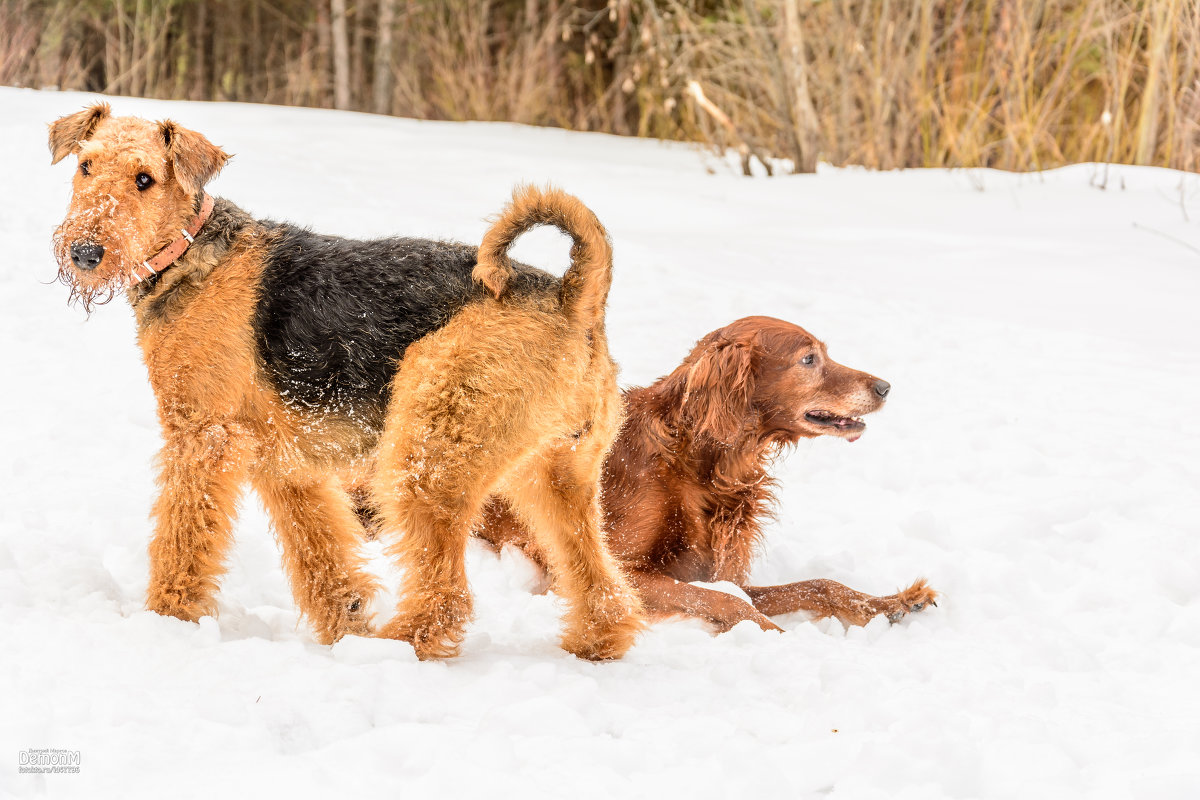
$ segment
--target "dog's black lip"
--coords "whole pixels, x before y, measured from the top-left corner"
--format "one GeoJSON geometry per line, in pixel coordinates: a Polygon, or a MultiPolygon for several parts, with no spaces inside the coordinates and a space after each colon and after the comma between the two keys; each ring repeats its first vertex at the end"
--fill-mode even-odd
{"type": "Polygon", "coordinates": [[[841,431],[857,431],[865,429],[865,423],[861,418],[840,416],[820,409],[806,412],[803,417],[811,424],[831,428],[841,431]]]}

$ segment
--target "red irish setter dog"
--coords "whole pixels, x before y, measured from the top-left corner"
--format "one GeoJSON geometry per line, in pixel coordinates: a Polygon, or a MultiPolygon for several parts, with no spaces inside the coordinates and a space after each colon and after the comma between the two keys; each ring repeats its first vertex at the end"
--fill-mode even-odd
{"type": "MultiPolygon", "coordinates": [[[[880,613],[893,622],[934,602],[937,595],[922,579],[898,594],[880,597],[863,594],[831,580],[812,580],[766,587],[748,585],[751,563],[773,500],[769,466],[782,447],[825,434],[855,441],[866,427],[861,417],[882,407],[891,385],[873,376],[841,365],[828,358],[824,344],[796,325],[768,317],[746,317],[704,337],[676,370],[650,386],[625,391],[626,419],[604,464],[602,501],[608,543],[650,612],[659,618],[683,613],[705,619],[722,631],[748,619],[769,630],[781,630],[768,617],[801,610],[817,618],[833,616],[849,625],[863,625],[880,613]],[[729,581],[744,589],[753,605],[734,595],[689,583],[729,581]]],[[[502,499],[491,499],[476,533],[497,548],[506,543],[516,544],[548,573],[546,561],[522,522],[502,499]]]]}

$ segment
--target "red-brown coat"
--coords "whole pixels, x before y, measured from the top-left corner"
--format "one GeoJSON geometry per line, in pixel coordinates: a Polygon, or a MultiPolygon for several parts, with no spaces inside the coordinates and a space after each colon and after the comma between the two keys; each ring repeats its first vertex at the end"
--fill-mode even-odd
{"type": "MultiPolygon", "coordinates": [[[[647,609],[659,617],[682,613],[707,619],[722,630],[749,619],[766,629],[778,629],[768,616],[802,610],[816,617],[835,616],[848,624],[864,624],[879,613],[895,620],[934,601],[937,594],[920,581],[899,594],[883,597],[866,596],[831,580],[813,580],[772,587],[749,586],[749,570],[774,500],[770,465],[782,448],[804,438],[831,435],[855,441],[866,427],[860,417],[881,408],[891,387],[883,380],[832,361],[820,341],[796,325],[768,317],[748,317],[706,335],[673,372],[649,386],[625,391],[626,419],[604,464],[602,503],[609,547],[635,585],[647,609]],[[690,585],[694,582],[729,581],[746,591],[754,605],[730,594],[690,585]]],[[[507,543],[519,546],[545,569],[546,564],[524,524],[503,501],[492,500],[476,533],[497,547],[507,543]]]]}

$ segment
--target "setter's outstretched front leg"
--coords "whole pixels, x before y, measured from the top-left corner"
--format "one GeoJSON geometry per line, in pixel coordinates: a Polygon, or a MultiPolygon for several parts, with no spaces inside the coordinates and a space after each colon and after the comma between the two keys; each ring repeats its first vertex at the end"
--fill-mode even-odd
{"type": "Polygon", "coordinates": [[[716,626],[718,632],[726,632],[740,622],[750,620],[765,630],[782,631],[764,613],[734,595],[682,582],[663,574],[646,571],[634,571],[629,573],[629,579],[648,611],[657,616],[669,616],[675,614],[683,614],[704,619],[716,626]]]}
{"type": "Polygon", "coordinates": [[[817,619],[833,616],[846,625],[862,626],[878,615],[886,615],[890,622],[896,623],[907,614],[918,612],[930,605],[936,605],[937,593],[922,578],[906,589],[890,596],[878,597],[859,592],[834,581],[825,579],[818,579],[768,587],[743,587],[752,600],[756,609],[767,616],[801,611],[811,614],[817,619]]]}

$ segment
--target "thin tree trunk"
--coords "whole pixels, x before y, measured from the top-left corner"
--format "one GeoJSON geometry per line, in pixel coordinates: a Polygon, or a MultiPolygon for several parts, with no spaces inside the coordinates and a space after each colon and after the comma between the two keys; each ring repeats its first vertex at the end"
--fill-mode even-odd
{"type": "Polygon", "coordinates": [[[317,37],[318,47],[316,72],[319,80],[319,106],[328,107],[330,98],[329,81],[332,71],[332,40],[329,4],[326,0],[320,0],[316,3],[317,15],[317,37]]]}
{"type": "Polygon", "coordinates": [[[134,15],[131,33],[131,58],[128,78],[129,94],[140,97],[144,94],[142,82],[142,65],[143,51],[142,32],[145,25],[145,0],[136,0],[134,8],[134,15]]]}
{"type": "Polygon", "coordinates": [[[1149,34],[1145,85],[1142,92],[1142,106],[1136,130],[1135,164],[1146,165],[1151,164],[1157,143],[1161,99],[1159,85],[1167,48],[1172,32],[1167,20],[1176,18],[1175,0],[1168,3],[1159,3],[1158,12],[1149,34]]]}
{"type": "Polygon", "coordinates": [[[376,114],[390,114],[391,108],[393,79],[392,46],[396,0],[380,0],[377,37],[374,62],[373,109],[376,114]]]}
{"type": "Polygon", "coordinates": [[[796,172],[813,173],[816,168],[819,133],[817,118],[808,87],[807,67],[797,0],[783,0],[784,12],[785,40],[787,51],[788,75],[793,95],[792,100],[793,120],[797,149],[797,161],[794,166],[796,172]]]}
{"type": "Polygon", "coordinates": [[[209,82],[207,64],[207,18],[208,0],[198,0],[197,7],[197,19],[195,29],[195,44],[194,87],[191,92],[191,99],[196,100],[208,99],[208,92],[209,82]]]}
{"type": "Polygon", "coordinates": [[[422,64],[416,49],[412,45],[416,38],[411,34],[413,22],[420,10],[417,0],[406,0],[405,16],[406,26],[401,29],[406,36],[402,41],[401,50],[406,64],[402,73],[408,85],[402,94],[408,97],[409,107],[400,109],[401,114],[425,118],[428,114],[428,104],[422,91],[425,76],[422,71],[422,64]]]}
{"type": "Polygon", "coordinates": [[[117,14],[118,48],[118,56],[117,60],[118,70],[115,76],[110,76],[110,84],[111,88],[106,90],[112,93],[124,94],[128,83],[128,75],[130,67],[130,60],[128,38],[128,17],[125,11],[125,0],[117,0],[116,4],[117,14]]]}
{"type": "Polygon", "coordinates": [[[271,51],[266,41],[262,25],[262,10],[260,0],[253,0],[251,7],[251,34],[244,52],[245,76],[241,92],[243,97],[247,96],[266,99],[266,85],[270,68],[268,61],[271,51]]]}
{"type": "Polygon", "coordinates": [[[331,0],[332,19],[331,26],[333,44],[334,100],[334,108],[347,110],[351,108],[350,96],[350,80],[349,47],[346,13],[346,0],[331,0]]]}
{"type": "Polygon", "coordinates": [[[367,0],[358,0],[348,7],[348,23],[353,33],[350,50],[350,81],[351,93],[350,97],[351,107],[356,110],[370,108],[370,94],[368,90],[367,62],[368,15],[366,10],[367,0]]]}
{"type": "Polygon", "coordinates": [[[293,80],[290,73],[286,84],[289,88],[288,104],[319,106],[321,102],[320,87],[320,80],[316,66],[316,49],[313,43],[314,35],[312,28],[306,26],[301,35],[298,53],[300,67],[298,79],[293,80]]]}

